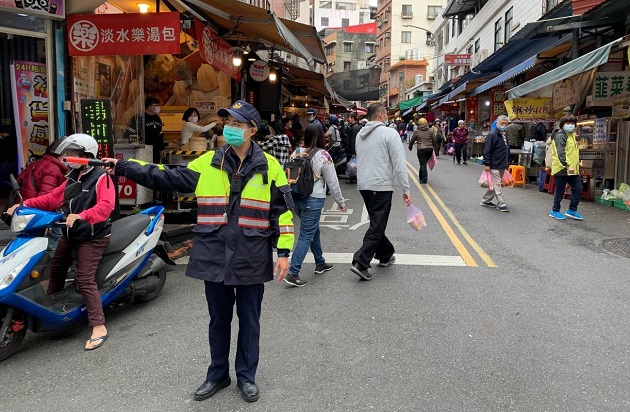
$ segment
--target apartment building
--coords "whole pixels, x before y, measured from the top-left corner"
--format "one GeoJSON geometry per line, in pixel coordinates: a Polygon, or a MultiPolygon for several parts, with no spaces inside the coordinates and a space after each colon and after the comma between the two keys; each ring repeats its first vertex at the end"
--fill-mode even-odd
{"type": "Polygon", "coordinates": [[[376,49],[376,65],[381,68],[380,84],[381,92],[381,101],[393,106],[392,101],[398,101],[397,95],[393,91],[391,85],[393,79],[388,68],[401,61],[408,60],[426,60],[428,73],[433,73],[433,66],[434,50],[432,46],[433,40],[431,29],[433,22],[439,15],[442,7],[441,0],[379,0],[375,17],[378,29],[376,49]]]}
{"type": "Polygon", "coordinates": [[[316,27],[318,32],[325,28],[354,26],[371,22],[369,0],[348,0],[344,1],[330,0],[310,0],[310,24],[316,27]]]}
{"type": "Polygon", "coordinates": [[[345,72],[367,68],[369,59],[373,58],[376,52],[376,22],[359,25],[336,28],[332,28],[323,30],[325,35],[324,40],[324,50],[326,54],[327,64],[325,72],[326,77],[329,77],[336,73],[345,72]]]}
{"type": "Polygon", "coordinates": [[[512,36],[528,23],[537,20],[545,13],[562,2],[558,0],[481,0],[477,2],[461,2],[457,0],[448,0],[443,2],[443,7],[441,12],[434,22],[432,28],[435,38],[435,64],[433,70],[434,89],[438,90],[452,79],[460,77],[483,61],[506,44],[512,36]],[[447,59],[445,55],[470,55],[470,64],[461,64],[461,58],[459,63],[454,64],[452,59],[447,59]]]}

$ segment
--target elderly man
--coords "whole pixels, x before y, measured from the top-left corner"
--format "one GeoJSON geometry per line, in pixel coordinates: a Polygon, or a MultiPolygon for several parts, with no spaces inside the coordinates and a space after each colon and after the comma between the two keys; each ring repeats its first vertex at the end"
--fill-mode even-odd
{"type": "Polygon", "coordinates": [[[502,115],[497,118],[497,127],[488,134],[485,141],[483,155],[483,162],[486,171],[488,171],[492,174],[493,182],[493,190],[488,189],[482,199],[481,206],[495,208],[500,211],[509,213],[509,209],[505,203],[502,194],[501,182],[503,174],[508,167],[509,144],[507,140],[506,131],[509,124],[509,117],[502,115]],[[496,197],[496,204],[492,201],[496,197]]]}

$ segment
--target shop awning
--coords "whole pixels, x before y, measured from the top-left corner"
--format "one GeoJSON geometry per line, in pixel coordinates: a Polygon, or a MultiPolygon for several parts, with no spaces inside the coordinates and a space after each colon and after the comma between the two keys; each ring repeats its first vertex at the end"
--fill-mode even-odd
{"type": "Polygon", "coordinates": [[[196,10],[204,14],[210,23],[223,29],[227,34],[224,39],[233,41],[238,40],[242,42],[260,42],[270,48],[295,53],[304,58],[311,69],[315,68],[315,62],[324,63],[326,62],[321,40],[316,31],[315,27],[280,18],[271,11],[235,0],[179,0],[180,2],[191,6],[196,10]]]}
{"type": "Polygon", "coordinates": [[[483,83],[488,77],[487,75],[483,80],[478,79],[476,80],[470,80],[465,82],[456,88],[447,95],[448,100],[452,100],[463,97],[483,83]]]}
{"type": "Polygon", "coordinates": [[[403,117],[408,115],[412,113],[413,109],[413,107],[406,110],[406,111],[402,113],[402,115],[403,117]]]}
{"type": "Polygon", "coordinates": [[[612,47],[623,39],[619,39],[582,56],[570,62],[537,77],[512,89],[508,90],[508,95],[509,99],[513,99],[517,98],[575,75],[597,67],[607,62],[612,47]]]}
{"type": "Polygon", "coordinates": [[[401,101],[399,103],[399,107],[401,111],[403,111],[418,105],[423,102],[422,101],[422,97],[417,97],[412,99],[401,101]]]}
{"type": "Polygon", "coordinates": [[[315,72],[293,65],[286,63],[279,64],[283,67],[282,74],[282,84],[286,86],[293,94],[298,95],[310,94],[316,97],[333,96],[332,91],[327,85],[326,79],[323,74],[315,72]]]}
{"type": "Polygon", "coordinates": [[[498,76],[474,89],[471,94],[474,96],[486,91],[491,88],[497,86],[527,70],[531,69],[535,65],[538,57],[534,55],[520,64],[510,69],[498,76]]]}

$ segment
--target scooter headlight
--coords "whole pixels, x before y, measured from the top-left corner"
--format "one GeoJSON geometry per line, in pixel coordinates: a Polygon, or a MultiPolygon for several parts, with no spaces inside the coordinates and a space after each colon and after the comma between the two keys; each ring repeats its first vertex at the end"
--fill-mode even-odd
{"type": "Polygon", "coordinates": [[[0,275],[0,290],[1,290],[10,285],[12,282],[19,274],[27,264],[29,260],[27,260],[13,269],[7,273],[3,275],[0,275]]]}
{"type": "Polygon", "coordinates": [[[11,230],[16,233],[22,232],[26,227],[31,220],[35,217],[35,214],[28,214],[22,215],[14,214],[12,218],[11,225],[11,230]]]}

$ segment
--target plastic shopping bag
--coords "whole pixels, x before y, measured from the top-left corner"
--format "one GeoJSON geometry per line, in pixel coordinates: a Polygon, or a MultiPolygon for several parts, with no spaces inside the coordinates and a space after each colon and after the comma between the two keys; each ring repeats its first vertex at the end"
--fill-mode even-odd
{"type": "Polygon", "coordinates": [[[503,174],[501,184],[502,182],[502,186],[509,186],[513,184],[514,183],[514,179],[510,173],[508,172],[510,171],[505,170],[503,174]]]}
{"type": "Polygon", "coordinates": [[[407,222],[414,230],[419,231],[421,228],[426,226],[426,220],[421,210],[412,204],[407,207],[407,222]]]}
{"type": "Polygon", "coordinates": [[[355,177],[357,174],[357,163],[356,156],[353,156],[348,163],[347,166],[346,174],[351,177],[355,177]]]}
{"type": "Polygon", "coordinates": [[[487,188],[492,191],[493,189],[494,191],[492,174],[488,171],[484,170],[481,175],[479,181],[479,185],[483,188],[487,188]]]}
{"type": "Polygon", "coordinates": [[[428,161],[427,164],[428,168],[432,171],[434,168],[437,162],[437,159],[435,151],[434,150],[431,157],[428,161]]]}

